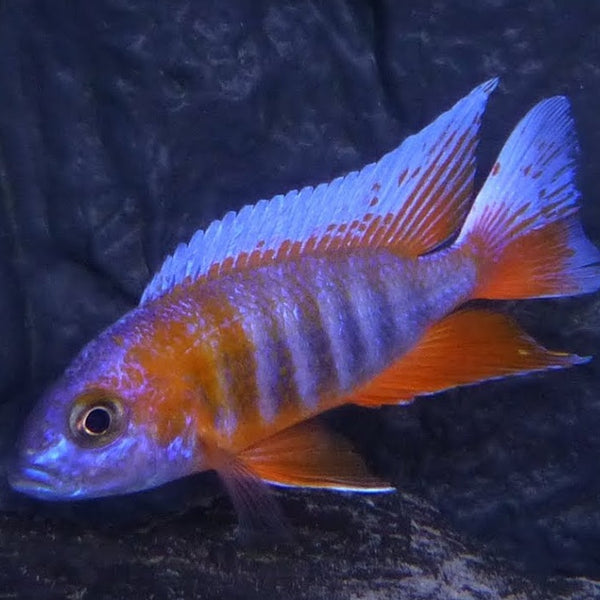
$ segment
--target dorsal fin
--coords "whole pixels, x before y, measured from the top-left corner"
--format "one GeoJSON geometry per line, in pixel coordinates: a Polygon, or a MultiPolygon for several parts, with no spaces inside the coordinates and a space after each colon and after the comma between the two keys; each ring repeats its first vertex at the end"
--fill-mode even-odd
{"type": "Polygon", "coordinates": [[[422,131],[408,138],[397,148],[361,170],[319,185],[281,195],[246,206],[237,213],[231,212],[193,235],[188,244],[180,244],[172,255],[167,258],[142,295],[141,304],[155,299],[187,279],[218,277],[226,273],[305,255],[359,247],[388,247],[407,256],[418,256],[438,246],[454,233],[463,221],[471,200],[474,170],[474,155],[479,127],[488,96],[498,84],[494,79],[480,85],[422,131]]]}

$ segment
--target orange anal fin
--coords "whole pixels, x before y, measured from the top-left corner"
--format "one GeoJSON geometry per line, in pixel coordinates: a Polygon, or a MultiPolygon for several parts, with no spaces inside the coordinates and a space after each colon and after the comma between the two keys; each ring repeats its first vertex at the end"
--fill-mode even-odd
{"type": "Polygon", "coordinates": [[[357,404],[367,406],[406,402],[415,396],[433,393],[458,386],[471,384],[491,379],[549,369],[566,367],[584,362],[587,358],[547,350],[526,334],[508,316],[484,310],[473,309],[456,312],[430,327],[418,344],[400,359],[358,391],[351,401],[357,404]]]}
{"type": "Polygon", "coordinates": [[[348,441],[330,432],[324,430],[315,420],[311,419],[290,427],[259,443],[243,451],[238,458],[246,467],[263,480],[277,485],[298,487],[334,489],[348,491],[377,492],[392,491],[390,484],[370,474],[363,460],[352,448],[348,441]]]}

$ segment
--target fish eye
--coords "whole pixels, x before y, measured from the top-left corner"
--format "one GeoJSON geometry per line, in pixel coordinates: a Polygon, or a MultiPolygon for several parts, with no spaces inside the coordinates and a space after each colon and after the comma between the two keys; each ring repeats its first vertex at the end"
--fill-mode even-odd
{"type": "Polygon", "coordinates": [[[125,422],[125,416],[122,402],[118,398],[102,393],[95,392],[78,397],[71,410],[69,418],[69,425],[72,436],[80,445],[91,447],[103,446],[111,442],[124,430],[125,422]]]}
{"type": "Polygon", "coordinates": [[[111,422],[111,414],[107,408],[103,406],[93,407],[93,408],[87,412],[82,421],[82,424],[86,434],[91,436],[96,435],[103,435],[109,430],[111,422]]]}

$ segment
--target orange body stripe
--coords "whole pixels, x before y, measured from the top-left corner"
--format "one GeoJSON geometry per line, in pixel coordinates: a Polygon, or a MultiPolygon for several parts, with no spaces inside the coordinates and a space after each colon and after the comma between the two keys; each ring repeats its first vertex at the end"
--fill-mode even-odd
{"type": "Polygon", "coordinates": [[[159,441],[166,443],[181,434],[186,429],[186,416],[194,416],[204,430],[212,432],[219,417],[233,411],[237,419],[241,419],[249,404],[248,399],[257,396],[255,372],[254,346],[246,336],[235,308],[223,297],[211,294],[203,294],[202,301],[195,305],[198,311],[174,310],[167,311],[167,307],[177,307],[180,300],[190,292],[190,287],[177,288],[170,294],[161,297],[155,308],[157,316],[148,330],[141,333],[138,341],[129,349],[128,364],[133,366],[132,373],[139,367],[149,375],[149,390],[144,402],[136,406],[139,419],[147,420],[151,414],[159,441]],[[202,329],[195,314],[201,314],[209,326],[202,329]]]}

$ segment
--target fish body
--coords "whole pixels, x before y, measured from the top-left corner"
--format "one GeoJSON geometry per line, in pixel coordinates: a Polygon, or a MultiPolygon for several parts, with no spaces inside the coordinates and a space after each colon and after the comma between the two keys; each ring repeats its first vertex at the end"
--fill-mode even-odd
{"type": "MultiPolygon", "coordinates": [[[[439,253],[432,257],[404,259],[385,251],[355,251],[331,257],[301,257],[293,261],[232,273],[211,281],[192,281],[136,310],[113,336],[127,346],[125,364],[131,393],[140,388],[136,373],[152,373],[152,382],[138,408],[145,413],[152,410],[170,417],[163,419],[157,416],[157,426],[167,430],[158,434],[166,440],[174,436],[172,412],[179,412],[187,394],[191,401],[184,414],[198,413],[198,422],[221,444],[236,452],[304,419],[351,401],[354,390],[374,377],[415,344],[429,324],[437,320],[468,299],[475,283],[475,270],[472,258],[439,253]],[[450,277],[458,271],[461,277],[450,277]]],[[[109,390],[124,386],[109,370],[93,386],[109,390]]]]}
{"type": "Polygon", "coordinates": [[[229,214],[178,247],[147,287],[139,305],[85,347],[62,377],[33,410],[25,426],[11,482],[16,489],[42,498],[61,499],[98,496],[146,489],[195,472],[217,469],[243,519],[271,509],[263,483],[367,491],[388,491],[392,486],[371,475],[346,442],[323,430],[315,416],[349,402],[369,407],[410,402],[417,396],[498,377],[573,365],[586,359],[545,349],[525,334],[506,316],[486,310],[460,307],[473,297],[493,299],[562,296],[591,292],[600,288],[600,253],[585,237],[577,218],[578,193],[574,184],[575,138],[565,98],[546,99],[531,110],[512,133],[481,190],[473,202],[474,153],[483,109],[496,81],[482,84],[426,128],[376,163],[326,184],[288,193],[229,214]]]}

